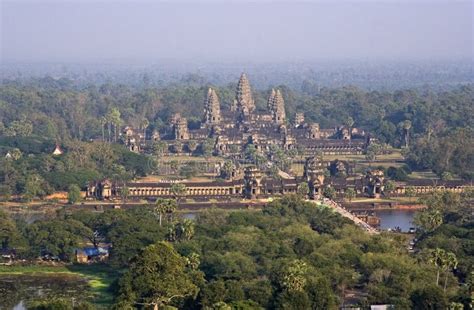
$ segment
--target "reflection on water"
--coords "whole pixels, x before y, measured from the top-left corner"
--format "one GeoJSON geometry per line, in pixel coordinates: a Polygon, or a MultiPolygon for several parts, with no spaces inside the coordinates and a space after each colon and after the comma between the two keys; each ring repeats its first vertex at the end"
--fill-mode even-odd
{"type": "Polygon", "coordinates": [[[380,229],[385,230],[391,228],[400,227],[403,232],[408,232],[409,228],[414,226],[412,222],[416,211],[410,210],[381,210],[376,212],[376,216],[380,217],[380,229]]]}
{"type": "Polygon", "coordinates": [[[0,309],[10,309],[21,310],[26,309],[25,304],[36,299],[53,298],[53,297],[80,300],[87,300],[93,296],[88,296],[88,286],[86,280],[80,277],[73,275],[46,275],[0,275],[0,309]]]}

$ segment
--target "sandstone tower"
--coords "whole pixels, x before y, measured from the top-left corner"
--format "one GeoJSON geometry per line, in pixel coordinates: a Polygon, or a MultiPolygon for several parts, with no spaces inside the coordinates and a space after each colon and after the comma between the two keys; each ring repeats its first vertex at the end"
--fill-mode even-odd
{"type": "Polygon", "coordinates": [[[272,116],[274,121],[278,124],[284,124],[286,120],[286,116],[284,104],[284,100],[280,90],[277,90],[274,97],[273,102],[273,111],[272,116]]]}
{"type": "Polygon", "coordinates": [[[237,111],[241,112],[242,114],[246,116],[255,110],[255,103],[252,96],[250,85],[249,81],[243,72],[238,82],[236,98],[234,104],[236,107],[237,111]]]}
{"type": "Polygon", "coordinates": [[[274,112],[274,101],[276,94],[275,88],[274,90],[273,87],[270,95],[268,99],[267,105],[268,111],[269,111],[272,116],[274,112]]]}
{"type": "Polygon", "coordinates": [[[221,120],[221,116],[220,105],[218,97],[215,91],[211,88],[209,88],[207,96],[205,103],[205,120],[204,120],[207,125],[214,125],[219,124],[221,120]]]}
{"type": "Polygon", "coordinates": [[[186,118],[180,117],[180,118],[176,120],[176,122],[174,126],[174,131],[176,141],[177,140],[189,140],[190,137],[188,127],[188,123],[186,118]]]}

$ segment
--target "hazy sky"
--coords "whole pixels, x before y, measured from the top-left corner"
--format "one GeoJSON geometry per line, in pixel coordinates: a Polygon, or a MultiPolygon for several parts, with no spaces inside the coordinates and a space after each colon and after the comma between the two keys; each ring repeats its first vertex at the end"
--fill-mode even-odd
{"type": "Polygon", "coordinates": [[[236,1],[132,1],[31,1],[22,0],[10,1],[1,0],[1,58],[3,62],[96,62],[109,61],[146,63],[166,59],[208,61],[255,61],[348,60],[383,60],[456,59],[473,57],[473,1],[438,0],[368,1],[280,1],[258,0],[250,2],[236,1]]]}

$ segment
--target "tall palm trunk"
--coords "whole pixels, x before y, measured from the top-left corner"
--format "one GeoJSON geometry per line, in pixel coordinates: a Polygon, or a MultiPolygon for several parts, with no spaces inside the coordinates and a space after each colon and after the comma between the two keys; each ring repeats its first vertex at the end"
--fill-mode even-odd
{"type": "Polygon", "coordinates": [[[448,272],[445,273],[444,288],[444,292],[446,292],[447,287],[448,273],[448,272]]]}
{"type": "Polygon", "coordinates": [[[439,283],[439,279],[440,275],[439,267],[437,270],[437,271],[436,285],[440,284],[439,283]]]}
{"type": "Polygon", "coordinates": [[[107,126],[108,126],[108,142],[111,142],[111,131],[112,131],[111,127],[112,125],[110,121],[107,126]]]}

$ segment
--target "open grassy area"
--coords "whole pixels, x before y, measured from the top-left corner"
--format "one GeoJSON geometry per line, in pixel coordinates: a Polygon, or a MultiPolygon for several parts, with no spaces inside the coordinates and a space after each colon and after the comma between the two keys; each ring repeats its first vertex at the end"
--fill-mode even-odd
{"type": "Polygon", "coordinates": [[[119,272],[106,265],[99,264],[89,265],[84,265],[72,264],[74,265],[50,266],[37,265],[15,266],[0,266],[0,275],[29,275],[42,276],[59,275],[63,274],[68,275],[76,275],[87,280],[91,292],[94,297],[93,303],[100,308],[107,309],[113,302],[113,296],[110,290],[110,285],[119,277],[119,272]]]}

